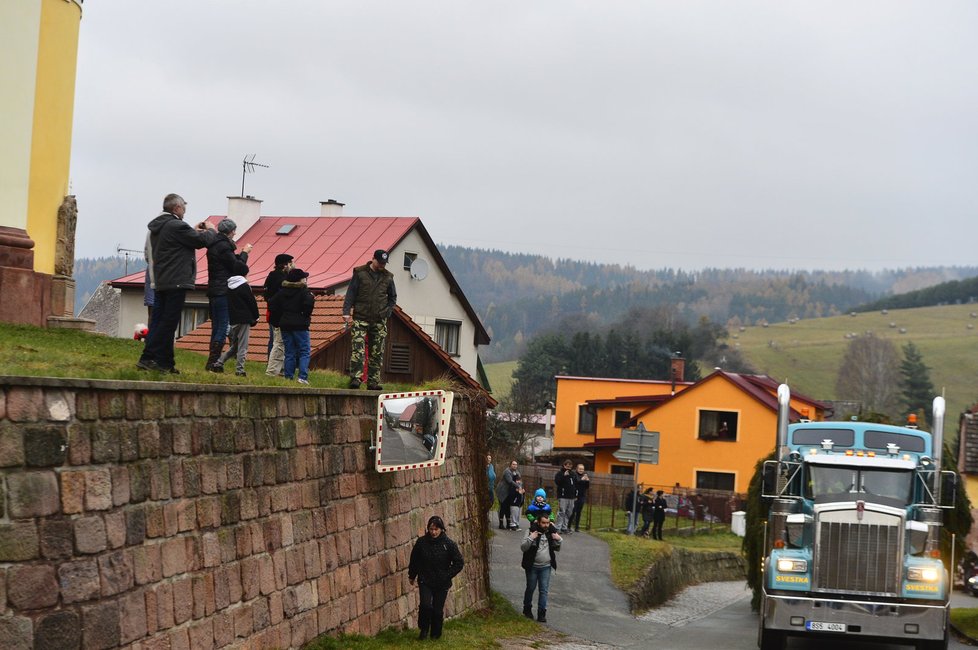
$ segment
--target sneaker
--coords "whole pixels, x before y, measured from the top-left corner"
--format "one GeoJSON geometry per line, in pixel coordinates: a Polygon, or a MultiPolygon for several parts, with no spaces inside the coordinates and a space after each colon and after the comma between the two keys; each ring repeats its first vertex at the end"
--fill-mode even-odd
{"type": "Polygon", "coordinates": [[[242,371],[235,371],[235,375],[237,376],[244,377],[246,376],[246,372],[242,371]]]}
{"type": "Polygon", "coordinates": [[[570,535],[574,532],[570,529],[566,529],[563,533],[565,535],[570,535]]]}
{"type": "Polygon", "coordinates": [[[368,385],[367,389],[371,391],[383,391],[383,386],[378,384],[368,384],[368,385]]]}
{"type": "Polygon", "coordinates": [[[355,390],[360,388],[362,381],[358,378],[354,377],[350,379],[349,388],[355,390]]]}
{"type": "Polygon", "coordinates": [[[223,365],[219,365],[215,363],[211,365],[206,366],[206,370],[213,373],[223,373],[224,371],[223,365]]]}
{"type": "Polygon", "coordinates": [[[169,367],[171,368],[167,368],[163,369],[164,372],[168,374],[172,374],[177,375],[181,374],[179,370],[178,369],[174,367],[169,367]]]}
{"type": "Polygon", "coordinates": [[[155,360],[146,360],[140,359],[136,365],[137,369],[147,371],[164,371],[155,360]]]}
{"type": "Polygon", "coordinates": [[[298,378],[297,381],[300,384],[308,385],[309,383],[308,379],[298,378]]]}

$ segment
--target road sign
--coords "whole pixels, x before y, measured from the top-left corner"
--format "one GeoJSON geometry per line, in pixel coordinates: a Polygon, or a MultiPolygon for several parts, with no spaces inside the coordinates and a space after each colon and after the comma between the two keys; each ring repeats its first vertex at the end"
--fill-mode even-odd
{"type": "Polygon", "coordinates": [[[633,430],[627,429],[621,429],[621,440],[619,449],[612,454],[619,461],[643,464],[658,464],[660,433],[655,431],[647,431],[643,423],[639,423],[639,427],[633,430]]]}

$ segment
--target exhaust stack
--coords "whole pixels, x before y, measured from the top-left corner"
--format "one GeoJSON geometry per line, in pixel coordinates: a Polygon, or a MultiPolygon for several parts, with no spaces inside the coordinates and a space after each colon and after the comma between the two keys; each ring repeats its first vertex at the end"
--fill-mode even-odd
{"type": "Polygon", "coordinates": [[[789,420],[790,404],[790,390],[787,384],[781,384],[778,388],[778,408],[777,431],[777,447],[776,452],[779,463],[782,459],[783,448],[787,445],[787,437],[789,420]]]}
{"type": "Polygon", "coordinates": [[[935,465],[935,497],[937,503],[941,503],[941,480],[943,441],[943,432],[945,411],[946,407],[944,397],[938,396],[933,399],[933,425],[932,429],[933,443],[933,453],[935,465]]]}

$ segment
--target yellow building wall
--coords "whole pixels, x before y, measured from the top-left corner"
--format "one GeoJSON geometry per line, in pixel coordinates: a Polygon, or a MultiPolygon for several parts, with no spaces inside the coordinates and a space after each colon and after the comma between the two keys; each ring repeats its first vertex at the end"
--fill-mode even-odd
{"type": "Polygon", "coordinates": [[[32,131],[37,70],[37,57],[41,15],[39,1],[0,2],[0,39],[4,52],[0,59],[0,84],[4,98],[0,105],[0,177],[0,226],[27,230],[27,221],[32,131]]]}
{"type": "Polygon", "coordinates": [[[38,46],[30,166],[30,173],[26,228],[29,236],[34,240],[34,271],[53,274],[57,233],[57,213],[65,195],[69,194],[69,172],[77,53],[81,14],[81,6],[76,0],[41,0],[41,28],[38,46]]]}
{"type": "MultiPolygon", "coordinates": [[[[625,396],[648,395],[667,395],[671,393],[672,383],[665,381],[649,381],[582,378],[557,378],[557,398],[555,406],[554,448],[582,448],[585,443],[593,442],[595,437],[602,438],[619,437],[619,430],[614,428],[613,415],[603,415],[600,411],[597,425],[597,435],[578,433],[578,408],[589,400],[606,399],[625,396]]],[[[677,384],[677,392],[689,384],[677,384]]],[[[623,410],[631,407],[622,406],[623,410]]]]}

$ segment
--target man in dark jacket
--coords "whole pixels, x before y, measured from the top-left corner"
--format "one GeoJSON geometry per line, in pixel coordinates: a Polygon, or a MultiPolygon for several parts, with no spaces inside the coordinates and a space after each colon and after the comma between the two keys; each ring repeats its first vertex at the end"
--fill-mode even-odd
{"type": "Polygon", "coordinates": [[[568,459],[563,462],[562,469],[556,473],[554,480],[558,499],[558,512],[555,525],[559,532],[564,533],[569,532],[571,528],[571,520],[577,495],[577,475],[573,468],[572,460],[568,459]]]}
{"type": "Polygon", "coordinates": [[[224,351],[216,363],[222,367],[230,358],[236,358],[235,376],[246,376],[245,363],[250,335],[250,329],[257,324],[259,316],[257,303],[246,277],[249,269],[243,262],[237,261],[235,268],[235,274],[228,279],[228,302],[230,329],[228,350],[224,351]]]}
{"type": "Polygon", "coordinates": [[[308,368],[310,357],[310,342],[309,329],[314,306],[314,298],[307,286],[308,273],[299,268],[294,268],[288,272],[287,277],[271,302],[272,320],[281,330],[285,346],[284,378],[291,380],[294,372],[298,367],[298,383],[308,384],[308,368]]]}
{"type": "Polygon", "coordinates": [[[387,331],[387,321],[396,303],[396,293],[393,274],[385,269],[389,256],[387,251],[376,250],[370,262],[355,268],[345,296],[343,308],[343,321],[351,330],[350,388],[360,388],[366,347],[369,343],[367,354],[367,382],[369,390],[381,390],[380,377],[387,331]]]}
{"type": "Polygon", "coordinates": [[[212,225],[205,222],[199,223],[195,229],[183,221],[187,204],[183,198],[176,194],[168,194],[164,199],[162,213],[148,224],[150,236],[146,251],[152,280],[155,288],[155,299],[150,329],[142,355],[136,365],[139,369],[177,373],[174,362],[174,338],[181,316],[187,292],[195,287],[196,277],[196,263],[195,250],[207,246],[217,238],[212,225]]]}
{"type": "Polygon", "coordinates": [[[212,329],[208,358],[204,369],[213,372],[223,372],[223,365],[218,363],[229,328],[228,291],[228,280],[234,273],[235,265],[239,262],[247,264],[248,254],[252,248],[250,244],[245,245],[240,254],[235,254],[236,245],[233,240],[236,234],[236,225],[234,221],[226,218],[219,223],[217,229],[218,233],[214,241],[208,245],[207,255],[208,269],[208,285],[207,294],[209,301],[211,325],[212,329]]]}
{"type": "MultiPolygon", "coordinates": [[[[284,366],[284,343],[281,332],[277,325],[271,323],[271,310],[267,309],[267,316],[269,327],[269,344],[266,374],[270,376],[277,376],[281,374],[284,366]]],[[[267,276],[264,285],[264,297],[267,306],[279,290],[289,271],[294,267],[293,256],[283,253],[275,256],[275,268],[267,276]]]]}

